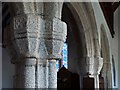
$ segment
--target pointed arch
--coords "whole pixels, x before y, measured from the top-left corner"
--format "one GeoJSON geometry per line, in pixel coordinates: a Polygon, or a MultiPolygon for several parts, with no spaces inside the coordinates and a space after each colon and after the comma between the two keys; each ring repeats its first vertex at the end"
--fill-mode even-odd
{"type": "Polygon", "coordinates": [[[112,75],[111,68],[110,57],[110,53],[109,46],[110,48],[108,38],[106,32],[105,33],[105,28],[103,24],[102,24],[100,29],[101,29],[100,37],[101,39],[101,55],[103,59],[103,67],[101,71],[101,74],[104,79],[104,83],[105,89],[113,88],[112,87],[112,75]]]}

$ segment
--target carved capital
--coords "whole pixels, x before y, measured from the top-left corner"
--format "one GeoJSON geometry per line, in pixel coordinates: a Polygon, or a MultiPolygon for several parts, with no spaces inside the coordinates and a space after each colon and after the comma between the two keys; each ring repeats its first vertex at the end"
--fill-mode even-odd
{"type": "Polygon", "coordinates": [[[91,57],[87,56],[79,59],[81,59],[80,65],[81,67],[82,74],[90,76],[95,75],[93,74],[99,75],[101,70],[103,66],[103,58],[99,57],[91,57]]]}
{"type": "Polygon", "coordinates": [[[43,11],[44,19],[47,19],[52,20],[53,18],[57,18],[61,19],[61,14],[63,2],[62,3],[63,0],[60,1],[62,2],[44,2],[44,10],[43,11]]]}
{"type": "Polygon", "coordinates": [[[94,58],[89,56],[87,56],[79,59],[81,59],[80,65],[81,67],[81,71],[83,72],[80,72],[84,75],[89,75],[93,74],[94,70],[94,58]]]}
{"type": "Polygon", "coordinates": [[[99,75],[101,70],[103,66],[103,57],[102,59],[99,55],[98,57],[95,57],[94,60],[94,74],[98,74],[99,75]]]}
{"type": "Polygon", "coordinates": [[[61,54],[62,48],[64,44],[66,38],[67,32],[67,25],[59,19],[61,19],[60,15],[61,17],[62,2],[52,2],[47,3],[27,2],[18,2],[14,3],[13,4],[13,5],[16,11],[14,12],[16,13],[14,17],[13,18],[10,29],[10,43],[11,43],[9,47],[13,49],[11,49],[12,51],[10,52],[15,52],[13,57],[15,57],[16,58],[12,61],[14,62],[18,62],[21,61],[21,58],[30,58],[49,59],[47,60],[54,59],[59,59],[61,58],[61,54]],[[54,12],[52,9],[53,7],[55,10],[54,12]],[[42,18],[42,16],[40,13],[44,14],[42,18]],[[43,8],[39,10],[39,7],[43,8]]]}
{"type": "Polygon", "coordinates": [[[15,2],[10,3],[11,7],[11,8],[14,12],[15,17],[17,15],[30,14],[37,14],[42,15],[43,13],[43,8],[44,10],[43,5],[44,7],[43,2],[24,2],[25,1],[23,0],[23,2],[15,2]]]}
{"type": "Polygon", "coordinates": [[[45,44],[48,54],[48,59],[60,59],[61,58],[61,54],[62,48],[66,39],[67,31],[67,25],[65,23],[58,19],[55,18],[51,21],[46,21],[45,24],[45,34],[43,34],[44,36],[45,44]]]}
{"type": "Polygon", "coordinates": [[[43,21],[40,16],[36,15],[31,15],[27,14],[29,15],[20,15],[13,18],[13,22],[11,28],[11,34],[12,32],[11,38],[13,45],[17,53],[18,58],[23,58],[27,57],[32,58],[39,58],[39,56],[38,49],[39,45],[40,29],[42,29],[44,24],[43,25],[43,21]]]}

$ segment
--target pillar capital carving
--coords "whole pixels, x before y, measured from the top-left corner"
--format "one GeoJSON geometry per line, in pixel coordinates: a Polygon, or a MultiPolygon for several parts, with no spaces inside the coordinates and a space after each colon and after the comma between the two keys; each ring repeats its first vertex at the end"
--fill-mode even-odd
{"type": "Polygon", "coordinates": [[[16,62],[20,62],[18,60],[20,60],[22,58],[27,58],[25,57],[32,58],[50,59],[58,59],[62,58],[61,55],[62,48],[66,38],[67,32],[67,25],[59,19],[55,18],[54,19],[50,21],[44,20],[38,15],[31,15],[27,14],[29,15],[20,15],[13,18],[13,22],[11,28],[9,28],[11,32],[11,35],[9,39],[11,38],[11,43],[12,43],[10,48],[13,48],[10,50],[15,50],[10,52],[17,52],[15,53],[17,60],[17,61],[13,60],[16,62]]]}
{"type": "Polygon", "coordinates": [[[61,54],[62,48],[66,39],[67,31],[67,25],[65,23],[58,19],[55,18],[51,21],[47,21],[46,19],[45,24],[45,30],[43,31],[44,35],[43,33],[44,43],[46,47],[47,53],[47,59],[61,59],[62,58],[61,54]]]}
{"type": "Polygon", "coordinates": [[[61,2],[56,2],[57,1],[55,0],[55,2],[34,2],[35,1],[31,2],[24,2],[25,1],[23,0],[23,2],[17,2],[11,4],[10,3],[11,7],[15,7],[11,9],[14,10],[14,15],[17,16],[15,15],[28,14],[35,14],[39,15],[43,18],[47,20],[48,19],[53,20],[51,19],[55,18],[61,19],[61,14],[63,2],[64,0],[59,1],[61,2]]]}
{"type": "Polygon", "coordinates": [[[99,75],[103,65],[103,58],[99,57],[93,57],[88,56],[80,58],[81,60],[80,64],[81,68],[81,70],[84,72],[80,72],[84,75],[92,76],[96,74],[97,75],[99,75]]]}
{"type": "Polygon", "coordinates": [[[56,59],[61,59],[61,52],[66,38],[67,32],[67,25],[63,22],[61,20],[61,16],[62,2],[51,2],[47,3],[41,2],[15,2],[17,3],[12,3],[12,4],[14,8],[14,13],[13,18],[10,29],[10,36],[8,33],[8,41],[9,45],[8,46],[10,50],[13,54],[11,54],[13,58],[12,59],[11,61],[17,66],[16,69],[17,70],[21,71],[20,74],[22,76],[18,76],[17,71],[16,74],[17,74],[16,80],[15,78],[16,83],[15,87],[28,88],[56,88],[57,86],[57,78],[56,63],[56,59]],[[21,68],[17,67],[19,65],[21,68]],[[17,83],[18,79],[20,81],[17,83]]]}
{"type": "Polygon", "coordinates": [[[101,70],[103,66],[103,58],[99,56],[97,57],[95,57],[94,60],[94,74],[95,74],[99,75],[101,70]]]}
{"type": "Polygon", "coordinates": [[[8,45],[12,51],[10,52],[16,52],[14,57],[16,57],[13,62],[15,63],[16,62],[21,62],[21,60],[23,60],[25,58],[37,58],[35,59],[39,58],[38,47],[39,49],[39,43],[40,33],[40,29],[42,29],[44,24],[42,23],[44,23],[40,16],[36,15],[17,15],[19,16],[15,16],[12,21],[11,27],[9,28],[10,30],[10,39],[9,37],[7,38],[11,41],[8,41],[12,44],[8,45]]]}
{"type": "Polygon", "coordinates": [[[80,63],[81,69],[82,72],[80,72],[84,75],[86,75],[93,74],[94,64],[94,57],[90,56],[85,56],[81,58],[80,57],[81,61],[80,63]]]}
{"type": "Polygon", "coordinates": [[[64,43],[66,39],[67,31],[67,25],[59,19],[61,19],[61,16],[62,2],[42,2],[38,3],[34,2],[17,2],[12,4],[14,7],[16,11],[15,10],[15,15],[13,18],[11,26],[11,41],[13,46],[12,47],[14,51],[15,53],[16,51],[16,56],[17,60],[16,61],[14,60],[13,62],[18,62],[18,60],[21,60],[17,58],[23,58],[27,57],[31,58],[49,59],[47,60],[54,59],[58,59],[62,58],[61,55],[62,48],[64,43]],[[43,9],[39,10],[37,9],[39,9],[40,6],[43,9]],[[52,10],[53,7],[56,10],[52,10]],[[45,15],[43,15],[39,14],[41,13],[45,15]],[[40,11],[38,12],[36,11],[40,11]]]}

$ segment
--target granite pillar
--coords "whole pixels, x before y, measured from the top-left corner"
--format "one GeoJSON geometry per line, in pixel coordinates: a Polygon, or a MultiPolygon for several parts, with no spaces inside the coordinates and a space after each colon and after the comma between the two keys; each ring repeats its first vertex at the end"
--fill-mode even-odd
{"type": "Polygon", "coordinates": [[[14,77],[15,83],[14,87],[17,88],[57,88],[57,79],[56,60],[62,59],[61,54],[62,48],[64,44],[66,38],[67,32],[67,27],[65,23],[61,21],[61,14],[62,6],[63,2],[14,2],[16,3],[11,3],[11,7],[13,7],[13,18],[11,22],[10,31],[10,38],[8,38],[9,47],[8,45],[8,47],[11,52],[11,57],[12,55],[11,62],[16,65],[15,66],[16,68],[16,72],[14,77]]]}

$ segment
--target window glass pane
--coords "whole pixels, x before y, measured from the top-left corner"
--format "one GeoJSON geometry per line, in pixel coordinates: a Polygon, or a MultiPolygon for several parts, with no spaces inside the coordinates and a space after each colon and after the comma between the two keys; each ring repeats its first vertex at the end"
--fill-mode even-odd
{"type": "MultiPolygon", "coordinates": [[[[64,67],[68,68],[68,61],[67,63],[68,59],[68,55],[67,44],[65,42],[62,50],[62,63],[64,66],[64,67]]],[[[59,60],[57,60],[57,65],[56,63],[57,71],[58,71],[60,67],[59,66],[59,60]]]]}
{"type": "Polygon", "coordinates": [[[63,60],[63,64],[67,69],[68,67],[68,61],[67,63],[68,59],[68,55],[67,44],[65,42],[64,45],[62,52],[63,60]]]}

